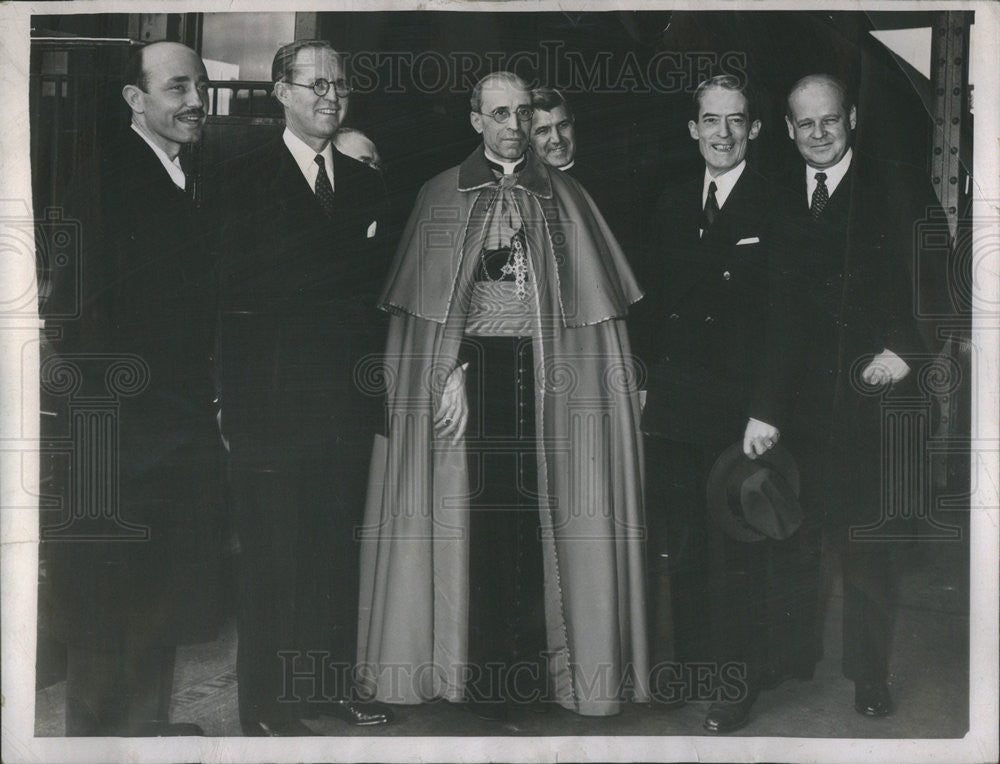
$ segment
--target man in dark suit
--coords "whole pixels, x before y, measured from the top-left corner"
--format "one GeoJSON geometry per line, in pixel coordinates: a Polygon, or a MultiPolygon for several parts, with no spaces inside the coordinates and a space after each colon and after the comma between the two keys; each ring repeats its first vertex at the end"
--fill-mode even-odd
{"type": "Polygon", "coordinates": [[[892,710],[887,682],[890,627],[890,545],[876,533],[864,538],[863,527],[877,525],[881,515],[881,480],[888,486],[902,475],[887,472],[883,460],[882,411],[893,399],[917,393],[915,366],[929,348],[914,317],[915,224],[938,206],[926,177],[902,165],[878,161],[855,152],[850,145],[858,116],[841,81],[828,75],[810,75],[794,84],[787,101],[786,128],[805,164],[775,186],[772,309],[767,332],[768,354],[762,372],[753,419],[747,425],[743,447],[748,453],[763,454],[780,437],[799,458],[802,474],[802,505],[814,521],[825,521],[843,555],[844,601],[843,638],[843,673],[855,683],[855,709],[864,715],[883,716],[892,710]]]}
{"type": "MultiPolygon", "coordinates": [[[[743,726],[758,689],[794,673],[811,673],[812,660],[808,647],[793,635],[796,626],[766,613],[765,599],[795,596],[772,585],[804,564],[798,540],[745,543],[729,539],[707,523],[706,488],[710,468],[723,451],[741,436],[750,408],[753,374],[761,341],[760,329],[767,302],[766,255],[767,183],[745,159],[749,145],[762,128],[747,89],[735,76],[713,76],[696,88],[689,130],[706,164],[700,176],[665,191],[658,201],[646,234],[639,280],[648,291],[634,325],[638,349],[648,369],[647,397],[641,423],[645,434],[651,613],[651,653],[655,664],[675,661],[682,667],[700,662],[745,663],[746,690],[737,702],[712,703],[704,725],[711,732],[727,732],[743,726]],[[772,579],[771,589],[765,590],[764,577],[772,579]]],[[[670,702],[683,700],[674,694],[659,699],[670,702]]]]}
{"type": "MultiPolygon", "coordinates": [[[[200,140],[205,119],[206,71],[197,53],[178,43],[158,42],[137,50],[128,64],[122,94],[132,113],[131,125],[73,178],[65,202],[67,217],[81,221],[83,286],[78,319],[45,322],[59,333],[41,374],[48,389],[72,368],[77,379],[69,405],[93,408],[89,417],[73,416],[70,431],[76,450],[71,461],[70,523],[42,528],[55,598],[54,621],[56,636],[68,645],[66,732],[69,736],[203,734],[197,725],[167,723],[176,644],[213,639],[219,608],[221,446],[216,428],[212,363],[215,275],[201,216],[179,158],[182,147],[200,140]]],[[[75,285],[57,280],[43,314],[71,316],[76,298],[75,285]]]]}
{"type": "Polygon", "coordinates": [[[272,68],[274,95],[284,109],[286,127],[282,136],[233,161],[223,170],[228,208],[223,235],[223,295],[221,359],[222,427],[231,445],[231,475],[235,521],[241,548],[238,671],[240,718],[247,735],[314,735],[301,720],[322,712],[358,726],[386,723],[389,711],[357,701],[352,686],[357,628],[358,554],[355,530],[362,517],[368,453],[381,416],[378,392],[364,372],[365,357],[379,352],[384,341],[374,295],[386,269],[378,231],[386,209],[383,186],[377,171],[334,150],[331,140],[347,107],[349,91],[341,59],[326,41],[304,40],[284,46],[276,53],[272,68]]]}

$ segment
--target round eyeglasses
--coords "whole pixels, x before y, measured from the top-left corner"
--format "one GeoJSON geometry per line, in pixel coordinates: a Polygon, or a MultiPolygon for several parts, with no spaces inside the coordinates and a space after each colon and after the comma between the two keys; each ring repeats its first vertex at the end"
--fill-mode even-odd
{"type": "Polygon", "coordinates": [[[331,83],[331,82],[323,78],[319,78],[310,84],[297,83],[289,80],[282,80],[288,84],[312,89],[315,94],[319,97],[325,96],[332,88],[337,96],[341,98],[346,97],[353,91],[344,79],[339,79],[331,83]]]}
{"type": "MultiPolygon", "coordinates": [[[[511,109],[507,107],[499,107],[488,113],[478,112],[480,115],[492,117],[496,122],[501,124],[505,123],[509,120],[512,113],[511,109]]],[[[534,111],[533,107],[521,106],[513,110],[519,122],[526,122],[532,119],[534,111]]]]}

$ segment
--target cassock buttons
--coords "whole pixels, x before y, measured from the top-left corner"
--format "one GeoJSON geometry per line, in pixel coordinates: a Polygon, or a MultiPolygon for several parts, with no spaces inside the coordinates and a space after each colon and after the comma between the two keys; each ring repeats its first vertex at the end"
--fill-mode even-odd
{"type": "Polygon", "coordinates": [[[711,316],[706,316],[704,320],[705,320],[705,323],[709,324],[714,323],[715,319],[711,316]]]}
{"type": "Polygon", "coordinates": [[[679,318],[679,314],[675,313],[673,313],[670,315],[670,319],[673,320],[678,320],[679,318]]]}
{"type": "Polygon", "coordinates": [[[731,274],[728,270],[723,272],[723,278],[727,281],[731,279],[731,274]]]}

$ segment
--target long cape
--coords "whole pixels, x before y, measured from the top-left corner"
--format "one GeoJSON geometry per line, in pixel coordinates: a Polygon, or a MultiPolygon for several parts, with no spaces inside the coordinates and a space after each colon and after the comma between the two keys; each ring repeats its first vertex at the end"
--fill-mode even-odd
{"type": "MultiPolygon", "coordinates": [[[[577,182],[547,168],[532,155],[513,190],[525,228],[531,280],[536,284],[534,347],[539,484],[549,676],[556,700],[564,707],[588,715],[616,714],[623,699],[648,700],[646,627],[644,608],[644,532],[641,441],[636,373],[623,320],[629,305],[642,297],[620,248],[588,195],[577,182]]],[[[440,697],[454,701],[463,700],[469,615],[468,496],[467,451],[477,444],[436,441],[433,436],[432,413],[445,377],[455,366],[490,204],[499,187],[480,148],[460,166],[444,172],[423,186],[404,234],[380,305],[393,313],[383,370],[387,387],[388,437],[376,443],[362,538],[358,668],[363,686],[384,702],[416,703],[440,697]]]]}

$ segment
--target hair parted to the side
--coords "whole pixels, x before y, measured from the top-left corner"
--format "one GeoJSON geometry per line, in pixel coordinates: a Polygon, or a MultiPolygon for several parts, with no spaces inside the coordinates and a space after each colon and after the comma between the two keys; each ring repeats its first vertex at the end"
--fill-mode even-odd
{"type": "Polygon", "coordinates": [[[305,39],[292,42],[280,47],[273,58],[271,70],[271,79],[273,84],[284,80],[289,77],[294,67],[295,58],[299,52],[304,49],[312,48],[329,50],[335,55],[339,55],[328,40],[314,39],[305,39]]]}
{"type": "Polygon", "coordinates": [[[705,80],[698,85],[692,96],[692,120],[697,121],[699,117],[701,103],[706,92],[711,89],[717,88],[741,93],[746,101],[748,121],[752,122],[758,118],[757,111],[757,96],[750,84],[748,79],[738,77],[732,74],[720,74],[705,80]]]}

